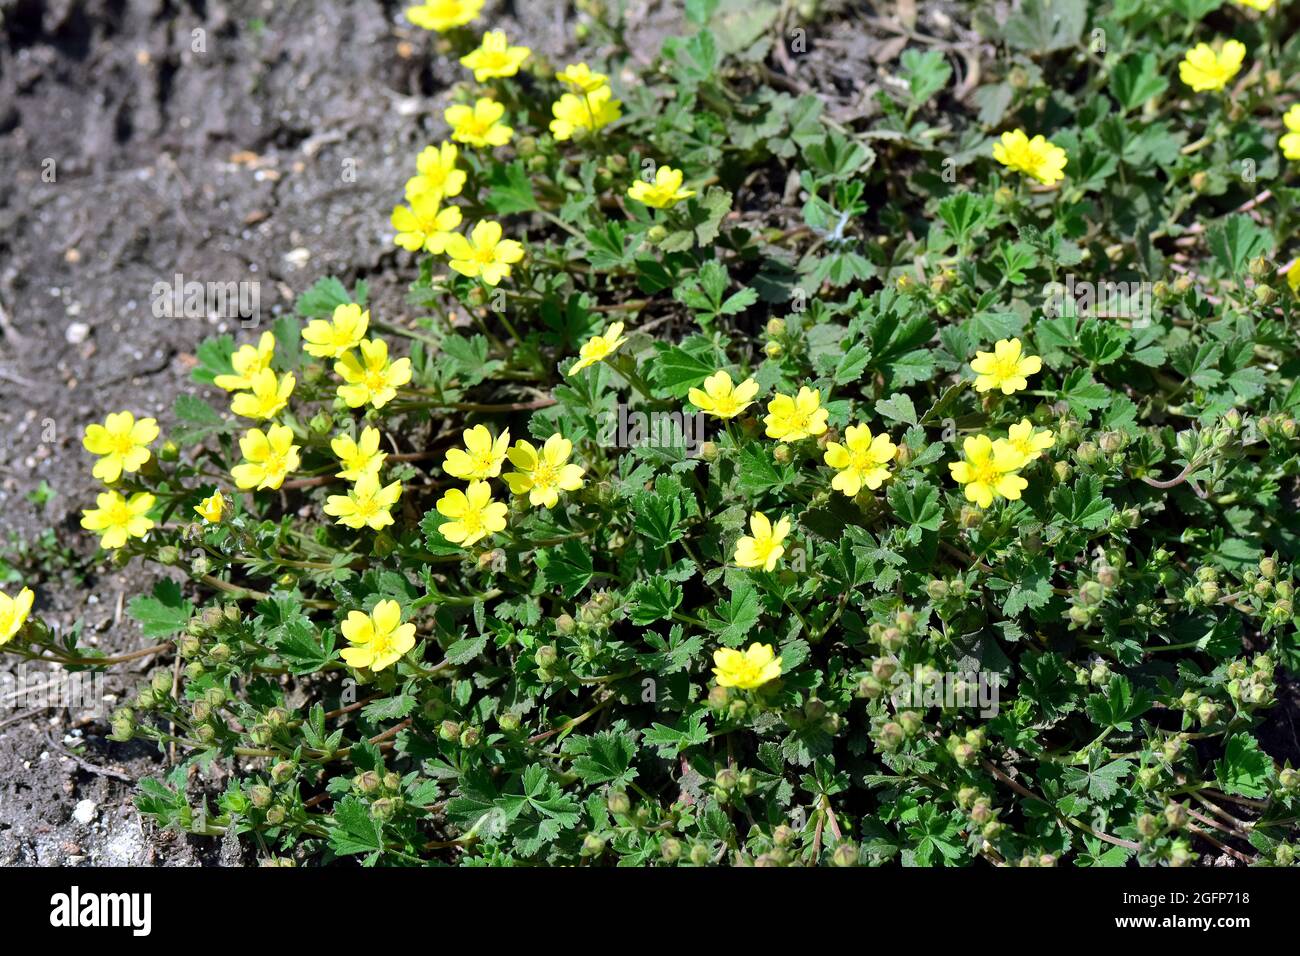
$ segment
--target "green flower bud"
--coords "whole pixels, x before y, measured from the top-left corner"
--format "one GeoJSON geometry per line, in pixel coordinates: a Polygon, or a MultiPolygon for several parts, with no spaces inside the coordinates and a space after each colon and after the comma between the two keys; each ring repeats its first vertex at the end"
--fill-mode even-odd
{"type": "Polygon", "coordinates": [[[646,239],[649,244],[656,245],[662,242],[667,238],[668,232],[664,226],[656,224],[650,227],[646,233],[646,239]]]}
{"type": "Polygon", "coordinates": [[[692,844],[690,851],[690,859],[693,865],[702,867],[708,865],[711,861],[711,854],[707,845],[700,843],[692,844]]]}
{"type": "Polygon", "coordinates": [[[159,459],[166,462],[174,462],[178,460],[180,456],[180,449],[177,443],[171,440],[167,440],[159,447],[159,459]]]}
{"type": "Polygon", "coordinates": [[[285,809],[281,806],[277,805],[269,808],[266,812],[265,818],[267,823],[272,826],[277,826],[283,823],[286,817],[285,809]]]}
{"type": "Polygon", "coordinates": [[[718,770],[715,776],[715,784],[724,791],[731,791],[739,784],[739,775],[735,770],[729,767],[725,767],[718,770]]]}
{"type": "Polygon", "coordinates": [[[1181,838],[1174,841],[1169,851],[1168,859],[1171,866],[1176,867],[1182,867],[1194,861],[1198,855],[1193,852],[1190,843],[1186,840],[1181,838]]]}
{"type": "Polygon", "coordinates": [[[547,644],[538,648],[534,656],[535,663],[540,667],[549,668],[553,668],[558,659],[558,653],[554,645],[547,644]]]}
{"type": "Polygon", "coordinates": [[[1173,829],[1182,829],[1186,824],[1188,820],[1188,814],[1185,806],[1177,803],[1169,803],[1164,810],[1164,817],[1167,825],[1173,829]]]}
{"type": "Polygon", "coordinates": [[[794,830],[788,826],[783,824],[776,827],[773,831],[772,839],[775,844],[779,846],[788,846],[793,842],[795,835],[794,830]]]}
{"type": "Polygon", "coordinates": [[[699,454],[701,458],[707,462],[712,462],[717,460],[720,454],[720,448],[717,443],[711,440],[707,440],[702,442],[699,448],[699,454]]]}
{"type": "Polygon", "coordinates": [[[1104,433],[1100,436],[1098,444],[1102,453],[1109,456],[1117,453],[1123,449],[1127,442],[1126,435],[1118,431],[1109,431],[1104,433]]]}
{"type": "Polygon", "coordinates": [[[780,358],[784,353],[784,348],[780,342],[772,340],[766,343],[764,347],[764,352],[769,358],[776,359],[780,358]]]}
{"type": "Polygon", "coordinates": [[[253,806],[259,809],[266,809],[271,803],[274,797],[274,794],[270,787],[259,784],[249,787],[248,794],[253,806]]]}
{"type": "Polygon", "coordinates": [[[793,455],[789,445],[782,443],[776,446],[773,453],[774,459],[781,464],[788,464],[792,459],[793,455]]]}
{"type": "Polygon", "coordinates": [[[877,735],[877,743],[879,747],[887,752],[894,752],[903,743],[905,736],[903,729],[899,723],[891,721],[883,725],[877,735]]]}
{"type": "Polygon", "coordinates": [[[282,784],[289,780],[293,775],[295,770],[295,765],[289,761],[280,761],[273,765],[271,769],[271,777],[273,782],[277,784],[282,784]]]}
{"type": "Polygon", "coordinates": [[[861,699],[877,699],[883,692],[883,684],[873,676],[865,676],[859,680],[855,692],[855,696],[861,699]]]}
{"type": "Polygon", "coordinates": [[[441,723],[439,731],[439,735],[442,740],[449,742],[455,742],[459,741],[461,734],[461,726],[455,721],[448,719],[441,723]]]}
{"type": "Polygon", "coordinates": [[[921,715],[914,711],[905,711],[898,714],[898,721],[904,732],[909,737],[915,736],[924,726],[924,722],[921,715]]]}
{"type": "Polygon", "coordinates": [[[476,726],[468,726],[461,731],[460,742],[463,747],[470,748],[474,747],[480,742],[481,736],[481,731],[476,726]]]}
{"type": "Polygon", "coordinates": [[[681,858],[682,852],[682,845],[680,841],[674,838],[670,837],[663,840],[660,845],[660,851],[662,859],[666,862],[671,863],[675,863],[681,858]]]}
{"type": "Polygon", "coordinates": [[[927,594],[931,600],[937,602],[946,599],[949,595],[949,586],[947,582],[941,579],[932,579],[927,583],[926,588],[927,594]]]}
{"type": "Polygon", "coordinates": [[[832,862],[835,867],[851,867],[856,865],[858,860],[858,848],[852,844],[846,843],[841,843],[835,849],[832,854],[832,862]]]}
{"type": "Polygon", "coordinates": [[[1083,465],[1093,465],[1100,461],[1101,457],[1101,450],[1098,445],[1090,441],[1086,441],[1079,444],[1075,451],[1075,457],[1078,462],[1083,465]]]}
{"type": "Polygon", "coordinates": [[[1287,844],[1279,844],[1274,851],[1274,859],[1276,864],[1280,866],[1287,867],[1294,865],[1296,858],[1296,853],[1294,848],[1287,844]]]}
{"type": "Polygon", "coordinates": [[[507,712],[498,716],[497,721],[498,727],[503,733],[512,734],[519,729],[521,724],[520,717],[516,714],[507,712]]]}
{"type": "Polygon", "coordinates": [[[223,642],[214,645],[209,649],[208,654],[209,659],[215,664],[219,665],[228,662],[231,656],[231,648],[223,642]]]}
{"type": "Polygon", "coordinates": [[[606,803],[608,811],[615,816],[623,816],[629,814],[631,807],[630,800],[627,793],[622,791],[612,791],[608,794],[606,803]]]}
{"type": "Polygon", "coordinates": [[[1100,603],[1104,598],[1104,590],[1101,584],[1095,581],[1087,581],[1079,588],[1079,603],[1086,607],[1094,606],[1100,603]]]}
{"type": "Polygon", "coordinates": [[[784,335],[787,330],[786,321],[780,318],[773,318],[768,320],[766,327],[767,334],[771,337],[775,338],[784,335]]]}
{"type": "Polygon", "coordinates": [[[1089,676],[1091,683],[1098,686],[1103,686],[1108,684],[1111,678],[1112,673],[1108,665],[1105,661],[1097,661],[1091,668],[1089,676]]]}
{"type": "Polygon", "coordinates": [[[1284,789],[1290,791],[1294,791],[1300,788],[1300,772],[1293,768],[1288,767],[1279,772],[1279,782],[1284,789]]]}

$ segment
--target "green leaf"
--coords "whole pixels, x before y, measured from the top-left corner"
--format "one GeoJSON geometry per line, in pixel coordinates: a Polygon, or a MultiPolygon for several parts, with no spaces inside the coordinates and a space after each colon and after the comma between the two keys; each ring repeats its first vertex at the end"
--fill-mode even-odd
{"type": "Polygon", "coordinates": [[[1128,56],[1120,60],[1115,67],[1110,79],[1111,91],[1126,111],[1138,108],[1152,98],[1161,94],[1168,88],[1169,82],[1159,71],[1157,57],[1151,53],[1145,53],[1139,56],[1128,56]]]}
{"type": "Polygon", "coordinates": [[[143,636],[153,638],[166,638],[178,633],[186,626],[194,610],[193,604],[182,597],[179,585],[173,580],[165,579],[156,583],[151,596],[140,595],[132,599],[127,606],[128,614],[141,624],[143,636]]]}
{"type": "Polygon", "coordinates": [[[633,590],[631,596],[634,602],[630,617],[633,623],[642,626],[669,618],[681,603],[683,596],[681,588],[662,575],[657,576],[639,584],[633,590]]]}
{"type": "Polygon", "coordinates": [[[594,574],[591,549],[576,540],[569,540],[551,548],[537,552],[534,560],[546,583],[561,588],[566,597],[574,598],[587,586],[594,574]]]}
{"type": "Polygon", "coordinates": [[[915,108],[923,105],[946,86],[952,75],[952,71],[943,52],[938,50],[929,50],[922,52],[910,47],[901,55],[901,76],[908,84],[910,105],[915,108]]]}
{"type": "Polygon", "coordinates": [[[373,854],[367,863],[373,864],[385,847],[381,823],[371,815],[368,805],[356,797],[349,794],[336,804],[328,830],[330,847],[337,855],[373,854]]]}
{"type": "Polygon", "coordinates": [[[918,425],[918,420],[916,408],[911,398],[905,394],[896,392],[887,399],[876,400],[874,407],[877,414],[888,420],[910,425],[918,425]]]}
{"type": "Polygon", "coordinates": [[[1268,230],[1256,224],[1247,214],[1233,214],[1211,226],[1207,231],[1208,246],[1215,257],[1231,275],[1240,275],[1247,267],[1250,261],[1269,252],[1273,245],[1272,237],[1268,230]]]}
{"type": "Polygon", "coordinates": [[[532,185],[531,179],[523,162],[516,161],[509,164],[494,164],[489,180],[490,187],[485,203],[498,214],[510,214],[533,211],[539,209],[532,185]]]}
{"type": "Polygon", "coordinates": [[[588,786],[606,784],[614,788],[624,788],[637,777],[637,770],[631,765],[637,751],[634,732],[609,730],[587,737],[571,737],[565,741],[563,752],[577,756],[570,767],[588,786]]]}
{"type": "Polygon", "coordinates": [[[1268,795],[1267,784],[1273,765],[1271,758],[1261,751],[1255,737],[1239,732],[1226,741],[1224,755],[1214,766],[1215,776],[1223,790],[1228,793],[1250,798],[1261,799],[1268,795]]]}

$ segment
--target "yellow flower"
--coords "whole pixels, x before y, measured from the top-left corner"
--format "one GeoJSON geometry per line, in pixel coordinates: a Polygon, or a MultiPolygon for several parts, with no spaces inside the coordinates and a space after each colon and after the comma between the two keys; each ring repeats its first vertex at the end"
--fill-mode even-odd
{"type": "Polygon", "coordinates": [[[349,613],[339,629],[352,646],[341,651],[340,655],[347,664],[355,668],[368,668],[376,672],[391,666],[415,646],[415,624],[401,622],[401,610],[397,601],[390,599],[378,601],[370,615],[355,609],[349,613]]]}
{"type": "Polygon", "coordinates": [[[1010,427],[1006,441],[1021,457],[1021,467],[1041,457],[1043,451],[1052,447],[1055,443],[1055,436],[1051,430],[1035,430],[1031,421],[1026,418],[1010,427]]]}
{"type": "Polygon", "coordinates": [[[479,47],[459,60],[462,65],[474,71],[475,82],[482,83],[491,78],[508,77],[516,75],[520,66],[530,54],[530,49],[523,46],[510,46],[504,31],[496,30],[485,33],[479,47]]]}
{"type": "Polygon", "coordinates": [[[567,375],[572,375],[607,358],[626,342],[626,338],[622,334],[624,330],[624,322],[615,322],[608,326],[605,332],[594,336],[581,346],[579,360],[568,370],[567,375]]]}
{"type": "Polygon", "coordinates": [[[507,504],[492,501],[490,485],[485,481],[472,481],[463,493],[460,489],[449,489],[436,504],[437,511],[444,516],[453,520],[443,523],[438,529],[447,540],[466,548],[491,534],[504,530],[506,524],[507,504]]]}
{"type": "Polygon", "coordinates": [[[483,5],[483,0],[429,0],[429,2],[406,9],[405,15],[409,21],[417,27],[442,33],[454,28],[467,24],[477,17],[483,5]]]}
{"type": "Polygon", "coordinates": [[[556,72],[556,79],[567,86],[576,93],[591,93],[608,84],[608,76],[591,70],[585,62],[581,62],[567,66],[564,70],[556,72]]]}
{"type": "Polygon", "coordinates": [[[239,489],[279,489],[288,473],[298,468],[300,463],[299,446],[293,444],[293,432],[287,425],[273,424],[264,432],[257,428],[250,429],[239,441],[244,461],[233,468],[231,473],[239,489]]]}
{"type": "Polygon", "coordinates": [[[1285,274],[1287,279],[1289,288],[1293,294],[1300,295],[1300,258],[1298,258],[1287,270],[1285,274]]]}
{"type": "Polygon", "coordinates": [[[971,368],[977,375],[974,386],[979,393],[999,388],[1005,396],[1028,387],[1027,376],[1038,373],[1041,369],[1041,357],[1023,354],[1021,341],[1016,338],[996,341],[993,352],[977,351],[976,357],[971,363],[971,368]]]}
{"type": "Polygon", "coordinates": [[[756,688],[780,676],[782,670],[781,662],[770,645],[755,642],[744,652],[735,649],[721,648],[714,652],[714,672],[718,686],[745,689],[756,688]]]}
{"type": "Polygon", "coordinates": [[[454,231],[462,222],[461,208],[453,206],[440,207],[440,201],[434,193],[424,193],[411,200],[409,206],[395,206],[389,221],[397,233],[394,240],[397,245],[410,251],[424,250],[434,254],[442,254],[457,236],[454,231]]]}
{"type": "Polygon", "coordinates": [[[100,545],[107,549],[122,548],[130,538],[144,537],[154,525],[154,521],[147,516],[147,512],[154,506],[155,496],[148,493],[135,493],[127,500],[119,492],[109,491],[97,495],[97,509],[83,510],[81,528],[101,533],[100,545]]]}
{"type": "Polygon", "coordinates": [[[379,450],[381,435],[377,428],[366,426],[362,431],[359,440],[354,440],[350,435],[340,435],[331,441],[331,448],[344,469],[336,473],[336,477],[355,482],[364,474],[378,474],[388,453],[379,450]]]}
{"type": "Polygon", "coordinates": [[[1179,75],[1183,82],[1197,92],[1215,91],[1224,89],[1227,84],[1240,70],[1247,51],[1245,45],[1236,40],[1229,40],[1224,43],[1220,52],[1216,52],[1210,45],[1201,42],[1189,50],[1179,65],[1179,75]]]}
{"type": "Polygon", "coordinates": [[[1274,0],[1235,0],[1235,2],[1242,6],[1248,7],[1261,12],[1268,11],[1273,6],[1274,0]]]}
{"type": "Polygon", "coordinates": [[[1291,107],[1283,116],[1283,122],[1288,131],[1279,139],[1279,145],[1288,160],[1300,160],[1300,102],[1291,107]]]}
{"type": "Polygon", "coordinates": [[[234,395],[230,410],[236,415],[253,419],[270,419],[279,413],[286,405],[295,385],[295,376],[291,373],[286,373],[282,378],[278,378],[272,369],[263,369],[253,379],[251,385],[252,392],[239,392],[234,395]]]}
{"type": "Polygon", "coordinates": [[[225,504],[223,495],[219,490],[210,496],[201,500],[199,504],[192,509],[205,523],[214,524],[221,522],[225,504]]]}
{"type": "Polygon", "coordinates": [[[523,258],[524,248],[519,242],[502,238],[502,228],[499,223],[485,220],[476,224],[469,238],[457,234],[450,237],[446,247],[450,268],[471,278],[478,277],[489,286],[496,286],[502,279],[511,275],[511,265],[523,258]]]}
{"type": "Polygon", "coordinates": [[[832,480],[832,488],[850,497],[857,496],[863,485],[872,490],[878,489],[890,476],[889,463],[897,453],[897,447],[885,433],[873,437],[868,425],[850,425],[846,430],[845,443],[828,442],[824,458],[825,463],[838,471],[832,480]]]}
{"type": "Polygon", "coordinates": [[[670,208],[678,202],[695,195],[694,191],[681,188],[683,180],[683,172],[665,165],[658,167],[653,184],[640,180],[635,181],[626,193],[630,198],[655,208],[670,208]]]}
{"type": "Polygon", "coordinates": [[[1017,470],[1023,462],[1021,453],[1008,443],[1000,441],[996,444],[985,435],[967,436],[963,443],[964,461],[948,463],[953,479],[964,487],[965,497],[982,508],[988,508],[997,497],[1018,500],[1028,483],[1018,475],[1017,470]]]}
{"type": "Polygon", "coordinates": [[[621,118],[621,101],[612,99],[612,91],[606,84],[582,95],[566,93],[552,105],[553,119],[550,124],[550,130],[557,141],[569,140],[579,131],[595,131],[621,118]]]}
{"type": "Polygon", "coordinates": [[[792,527],[789,516],[781,517],[774,527],[762,512],[754,512],[750,518],[751,535],[740,537],[736,543],[734,559],[738,566],[746,568],[756,568],[760,567],[769,572],[773,570],[786,550],[782,543],[792,527]]]}
{"type": "Polygon", "coordinates": [[[521,440],[508,452],[510,461],[518,470],[504,475],[504,479],[514,495],[528,495],[530,504],[550,509],[558,503],[559,491],[575,491],[582,488],[584,469],[567,461],[572,451],[572,443],[555,432],[545,442],[540,452],[528,441],[521,440]]]}
{"type": "Polygon", "coordinates": [[[23,587],[15,599],[0,591],[0,647],[12,640],[21,630],[28,618],[34,601],[34,594],[30,587],[23,587]]]}
{"type": "Polygon", "coordinates": [[[412,372],[410,359],[404,357],[389,363],[387,343],[380,338],[360,342],[361,358],[350,352],[334,365],[335,372],[347,383],[338,387],[338,394],[350,408],[356,408],[369,403],[376,409],[381,408],[396,396],[396,389],[410,381],[412,372]]]}
{"type": "Polygon", "coordinates": [[[369,313],[353,302],[335,306],[331,320],[315,319],[304,328],[302,335],[305,342],[304,349],[308,354],[320,358],[336,359],[358,345],[365,336],[370,320],[369,313]]]}
{"type": "Polygon", "coordinates": [[[1046,185],[1050,185],[1064,178],[1064,169],[1068,161],[1067,155],[1063,149],[1053,144],[1040,134],[1030,139],[1022,129],[1002,133],[1001,141],[993,145],[993,155],[996,160],[1007,167],[1021,172],[1046,185]]]}
{"type": "Polygon", "coordinates": [[[691,388],[688,392],[689,401],[704,413],[723,419],[729,419],[738,415],[751,405],[759,389],[757,381],[750,377],[734,387],[729,373],[724,370],[719,370],[704,380],[703,389],[691,388]]]}
{"type": "Polygon", "coordinates": [[[273,334],[268,331],[262,333],[256,346],[249,344],[244,344],[231,355],[231,363],[235,374],[218,375],[214,379],[214,385],[229,392],[251,389],[254,378],[264,369],[269,369],[274,355],[275,341],[273,334]]]}
{"type": "Polygon", "coordinates": [[[338,518],[338,523],[354,529],[369,528],[379,530],[394,523],[390,510],[401,497],[401,481],[395,481],[381,488],[377,475],[372,473],[363,473],[346,495],[330,495],[323,509],[326,514],[338,518]]]}
{"type": "Polygon", "coordinates": [[[828,411],[820,406],[820,389],[813,390],[803,385],[795,397],[779,394],[767,405],[769,414],[764,417],[767,437],[783,441],[794,441],[821,434],[827,430],[828,411]]]}
{"type": "Polygon", "coordinates": [[[471,106],[459,104],[448,107],[444,114],[446,122],[452,129],[452,140],[481,148],[485,148],[505,145],[513,138],[513,129],[500,121],[505,113],[505,106],[489,98],[480,98],[471,106]]]}
{"type": "Polygon", "coordinates": [[[84,449],[100,457],[91,471],[94,477],[107,483],[115,482],[123,472],[135,472],[150,459],[148,444],[158,437],[160,431],[154,418],[135,419],[130,411],[109,414],[103,424],[92,424],[86,427],[83,439],[84,449]]]}
{"type": "Polygon", "coordinates": [[[465,480],[478,480],[499,477],[510,441],[509,429],[504,430],[501,435],[494,440],[489,430],[481,424],[463,432],[464,449],[451,448],[446,451],[442,468],[448,475],[465,480]]]}
{"type": "Polygon", "coordinates": [[[417,175],[408,180],[405,187],[406,198],[409,202],[420,196],[431,195],[438,201],[459,195],[466,180],[466,173],[455,166],[460,152],[454,143],[444,142],[438,146],[429,146],[423,149],[417,158],[417,175]]]}

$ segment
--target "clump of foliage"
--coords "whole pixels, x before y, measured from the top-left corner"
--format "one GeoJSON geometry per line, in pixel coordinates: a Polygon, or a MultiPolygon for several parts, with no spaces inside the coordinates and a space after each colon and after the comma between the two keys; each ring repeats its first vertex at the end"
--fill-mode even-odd
{"type": "MultiPolygon", "coordinates": [[[[552,65],[505,35],[479,35],[469,1],[416,7],[409,16],[473,71],[446,115],[452,139],[421,154],[392,225],[416,278],[408,316],[369,314],[366,287],[323,278],[258,340],[209,339],[165,442],[153,422],[113,417],[86,438],[108,489],[85,520],[118,559],[145,558],[189,574],[129,604],[147,635],[172,642],[184,665],[177,689],[168,665],[113,718],[113,736],[179,746],[185,763],[141,788],[141,810],[185,832],[248,834],[267,859],[397,864],[1180,865],[1217,858],[1288,866],[1295,858],[1300,775],[1266,728],[1300,661],[1293,587],[1298,549],[1300,358],[1290,241],[1297,223],[1298,50],[1278,3],[1023,1],[1004,23],[978,12],[974,24],[998,56],[959,102],[950,49],[911,43],[865,117],[840,122],[787,71],[790,5],[691,0],[687,36],[669,38],[648,67],[629,56],[618,17],[595,8],[585,27],[612,52],[609,63],[552,65]],[[188,771],[220,761],[237,772],[212,801],[188,771]],[[223,388],[235,394],[230,415],[208,403],[223,388]]],[[[94,653],[19,622],[8,650],[88,666],[94,653]]]]}

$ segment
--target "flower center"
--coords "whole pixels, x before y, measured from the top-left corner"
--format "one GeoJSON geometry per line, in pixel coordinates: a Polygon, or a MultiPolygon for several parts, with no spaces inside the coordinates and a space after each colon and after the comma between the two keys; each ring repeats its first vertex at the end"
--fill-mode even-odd
{"type": "Polygon", "coordinates": [[[125,455],[132,451],[135,445],[129,432],[111,437],[113,453],[120,455],[125,455]]]}
{"type": "Polygon", "coordinates": [[[557,483],[558,477],[557,470],[555,466],[548,462],[540,461],[532,474],[533,481],[536,486],[544,489],[552,487],[557,483]]]}
{"type": "Polygon", "coordinates": [[[387,377],[385,369],[369,369],[365,376],[365,383],[368,389],[372,391],[379,391],[385,388],[387,384],[387,377]]]}
{"type": "Polygon", "coordinates": [[[998,481],[1000,474],[991,457],[979,462],[971,462],[974,483],[992,485],[998,481]]]}
{"type": "Polygon", "coordinates": [[[476,510],[466,511],[460,522],[464,529],[470,534],[476,534],[484,530],[483,519],[481,511],[476,510]]]}

